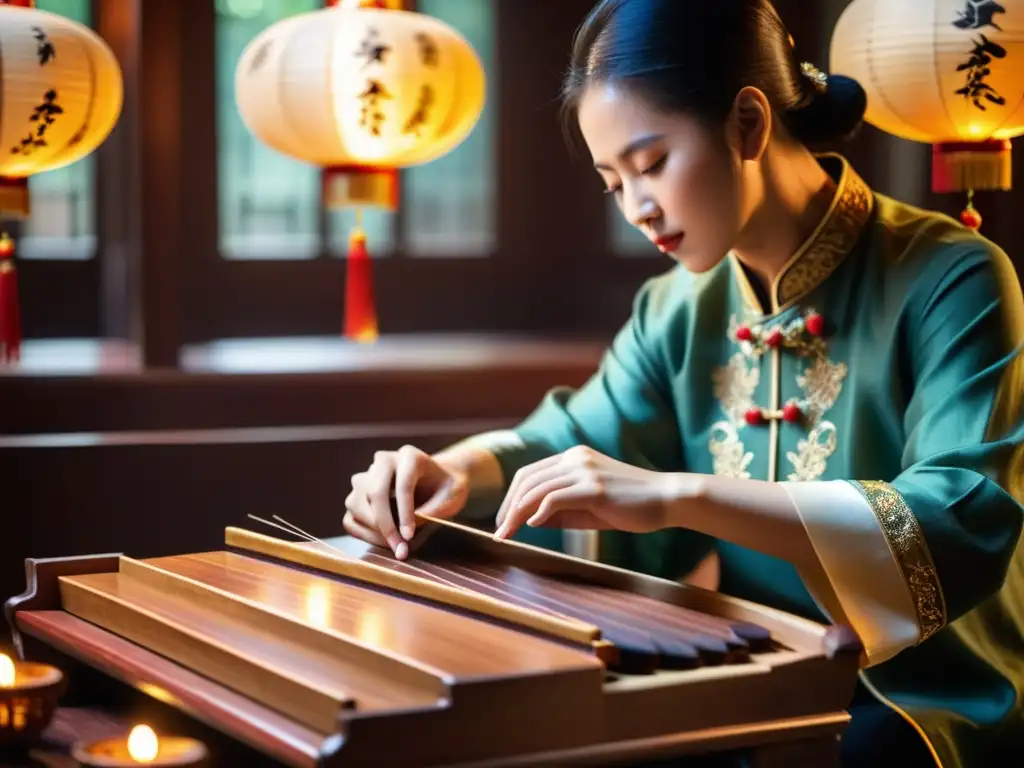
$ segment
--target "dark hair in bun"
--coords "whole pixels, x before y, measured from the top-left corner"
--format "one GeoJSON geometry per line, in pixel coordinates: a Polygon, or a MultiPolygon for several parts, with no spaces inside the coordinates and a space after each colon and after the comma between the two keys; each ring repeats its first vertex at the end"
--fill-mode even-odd
{"type": "Polygon", "coordinates": [[[791,38],[770,0],[600,0],[576,33],[570,67],[563,86],[563,99],[568,114],[574,114],[584,88],[592,82],[613,82],[625,85],[662,110],[687,113],[709,122],[723,122],[729,114],[738,92],[745,86],[754,86],[763,92],[792,137],[811,148],[832,144],[851,137],[862,123],[866,107],[866,93],[855,80],[837,76],[829,77],[823,89],[804,71],[796,56],[791,38]]]}

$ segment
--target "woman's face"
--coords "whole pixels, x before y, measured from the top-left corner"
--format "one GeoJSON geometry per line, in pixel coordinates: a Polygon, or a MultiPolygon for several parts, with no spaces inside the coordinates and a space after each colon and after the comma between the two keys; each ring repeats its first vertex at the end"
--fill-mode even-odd
{"type": "Polygon", "coordinates": [[[740,153],[729,150],[725,128],[717,135],[694,119],[684,115],[662,113],[615,85],[596,83],[587,87],[579,103],[578,120],[595,166],[609,194],[613,195],[623,215],[658,247],[693,273],[705,272],[718,264],[735,244],[751,212],[740,153]]]}

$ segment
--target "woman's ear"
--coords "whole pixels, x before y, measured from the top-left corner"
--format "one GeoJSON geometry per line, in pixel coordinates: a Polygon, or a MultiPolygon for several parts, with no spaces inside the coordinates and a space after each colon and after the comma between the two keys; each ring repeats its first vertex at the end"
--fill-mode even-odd
{"type": "Polygon", "coordinates": [[[733,134],[742,161],[759,161],[767,147],[772,129],[772,109],[762,90],[749,86],[743,88],[737,95],[733,105],[730,121],[734,129],[733,134]]]}

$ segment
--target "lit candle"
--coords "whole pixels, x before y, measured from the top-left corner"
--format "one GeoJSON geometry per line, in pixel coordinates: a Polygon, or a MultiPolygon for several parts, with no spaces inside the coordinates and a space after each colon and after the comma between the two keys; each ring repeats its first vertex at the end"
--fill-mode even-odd
{"type": "Polygon", "coordinates": [[[160,738],[150,725],[140,724],[132,728],[127,738],[113,738],[89,744],[74,745],[72,756],[84,768],[128,768],[141,765],[156,767],[173,766],[177,768],[203,768],[209,764],[207,750],[201,742],[189,738],[167,737],[160,738]]]}
{"type": "Polygon", "coordinates": [[[151,763],[159,755],[159,740],[152,728],[147,725],[138,725],[133,728],[128,737],[127,746],[130,757],[138,763],[151,763]]]}
{"type": "Polygon", "coordinates": [[[33,743],[50,722],[65,687],[65,680],[61,671],[48,665],[14,661],[10,656],[0,653],[0,747],[21,743],[33,743]]]}
{"type": "Polygon", "coordinates": [[[0,688],[7,689],[14,688],[16,681],[16,672],[14,664],[11,658],[5,654],[0,653],[0,688]]]}

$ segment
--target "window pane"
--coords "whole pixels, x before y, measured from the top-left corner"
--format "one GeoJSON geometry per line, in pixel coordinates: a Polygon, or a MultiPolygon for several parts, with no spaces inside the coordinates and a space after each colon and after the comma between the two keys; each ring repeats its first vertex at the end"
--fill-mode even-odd
{"type": "Polygon", "coordinates": [[[661,254],[648,238],[626,220],[615,201],[610,199],[608,206],[607,214],[610,222],[610,236],[613,252],[619,256],[628,257],[661,256],[661,254]]]}
{"type": "MultiPolygon", "coordinates": [[[[96,249],[94,184],[95,157],[90,155],[68,166],[32,176],[29,180],[31,215],[25,223],[19,247],[19,257],[27,259],[87,260],[94,257],[96,249]]],[[[36,5],[38,9],[61,15],[86,25],[91,25],[91,0],[38,0],[36,5]]]]}
{"type": "Polygon", "coordinates": [[[495,131],[497,88],[495,71],[496,53],[494,0],[419,0],[418,9],[445,22],[461,33],[475,49],[484,67],[487,78],[486,105],[479,122],[464,142],[447,155],[430,163],[407,170],[403,176],[404,238],[408,252],[416,256],[486,256],[492,251],[496,240],[495,225],[496,192],[495,131]]]}
{"type": "Polygon", "coordinates": [[[320,253],[319,189],[320,181],[319,169],[288,157],[264,145],[251,134],[243,123],[235,102],[234,83],[237,63],[246,45],[265,28],[287,17],[321,7],[321,0],[216,0],[216,65],[220,250],[227,259],[311,259],[320,253]]]}

